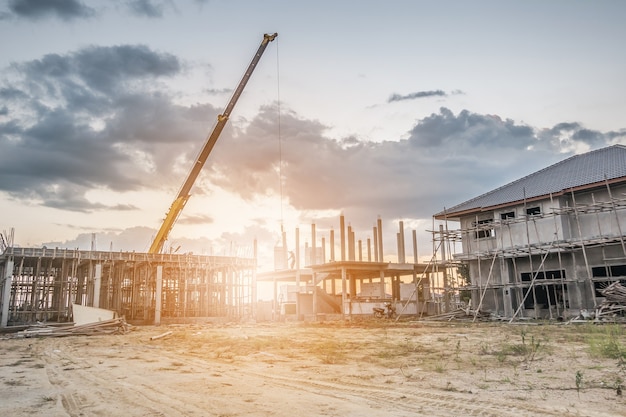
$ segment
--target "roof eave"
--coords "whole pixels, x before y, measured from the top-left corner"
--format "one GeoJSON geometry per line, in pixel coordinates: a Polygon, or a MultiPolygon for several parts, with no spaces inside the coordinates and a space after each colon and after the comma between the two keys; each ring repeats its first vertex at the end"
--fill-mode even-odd
{"type": "Polygon", "coordinates": [[[525,199],[512,201],[491,206],[483,207],[476,207],[464,210],[452,212],[443,211],[434,215],[433,217],[438,220],[442,220],[459,221],[461,217],[464,217],[471,214],[479,213],[496,210],[502,208],[520,204],[526,202],[526,203],[541,200],[552,197],[565,195],[569,193],[602,187],[613,184],[622,182],[626,182],[626,177],[619,177],[610,180],[606,180],[570,188],[562,190],[558,192],[537,196],[525,199]]]}

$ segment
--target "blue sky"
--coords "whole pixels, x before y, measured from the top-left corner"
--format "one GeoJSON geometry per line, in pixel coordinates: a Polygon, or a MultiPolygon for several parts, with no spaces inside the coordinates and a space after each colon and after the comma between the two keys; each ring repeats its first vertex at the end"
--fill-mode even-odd
{"type": "Polygon", "coordinates": [[[283,223],[293,246],[293,230],[308,231],[315,221],[319,237],[337,224],[342,211],[360,238],[366,240],[378,216],[383,218],[390,255],[394,252],[397,221],[419,231],[420,255],[428,256],[433,214],[575,154],[626,141],[626,53],[622,45],[626,35],[626,3],[621,1],[333,1],[299,2],[288,1],[60,0],[53,1],[10,0],[0,2],[0,199],[3,218],[0,231],[15,227],[16,243],[23,246],[89,247],[91,233],[97,233],[98,249],[145,251],[193,161],[265,33],[280,33],[264,54],[195,188],[192,197],[172,233],[171,245],[195,252],[247,251],[256,237],[263,253],[271,253],[283,223]]]}

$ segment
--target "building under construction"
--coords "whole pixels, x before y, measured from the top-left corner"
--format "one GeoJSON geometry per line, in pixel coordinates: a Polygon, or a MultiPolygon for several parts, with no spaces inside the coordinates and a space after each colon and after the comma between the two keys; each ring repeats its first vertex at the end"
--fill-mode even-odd
{"type": "Polygon", "coordinates": [[[529,318],[555,319],[576,316],[583,310],[593,311],[603,300],[602,289],[615,282],[626,284],[626,146],[616,145],[572,157],[437,214],[435,218],[443,221],[440,230],[433,231],[433,239],[445,255],[439,255],[441,265],[454,273],[461,273],[467,281],[466,289],[471,292],[472,308],[510,319],[529,318]],[[453,230],[449,228],[451,220],[461,227],[453,230]],[[452,253],[460,247],[460,252],[452,253]]]}
{"type": "Polygon", "coordinates": [[[72,306],[76,304],[112,310],[125,317],[127,321],[149,324],[174,321],[179,322],[201,319],[235,320],[253,316],[256,297],[254,279],[256,264],[255,258],[247,258],[220,256],[204,256],[185,254],[153,254],[129,252],[112,252],[38,248],[17,248],[9,244],[0,256],[0,276],[2,280],[0,304],[0,327],[41,322],[72,322],[72,306]]]}
{"type": "Polygon", "coordinates": [[[275,270],[259,274],[258,282],[273,283],[272,315],[274,319],[315,320],[332,315],[345,318],[372,316],[377,309],[386,309],[385,315],[393,311],[398,315],[419,316],[438,313],[447,308],[442,303],[443,299],[436,296],[439,289],[432,286],[439,272],[437,263],[418,263],[416,231],[412,230],[413,256],[406,256],[404,221],[399,221],[396,242],[397,256],[390,255],[384,250],[382,221],[380,217],[366,238],[358,239],[352,227],[346,225],[343,214],[339,220],[339,235],[336,243],[334,228],[320,233],[315,224],[311,225],[310,245],[306,243],[302,254],[299,229],[295,229],[295,243],[290,250],[285,232],[282,233],[282,245],[275,246],[275,270]]]}

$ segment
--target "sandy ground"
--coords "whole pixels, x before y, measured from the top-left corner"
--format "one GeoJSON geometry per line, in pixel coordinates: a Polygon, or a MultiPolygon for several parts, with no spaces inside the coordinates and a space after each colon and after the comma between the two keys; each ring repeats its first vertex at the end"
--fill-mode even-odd
{"type": "Polygon", "coordinates": [[[626,330],[623,326],[563,325],[521,325],[413,322],[393,323],[384,321],[252,324],[138,327],[126,335],[80,336],[0,340],[0,415],[7,416],[433,416],[626,416],[626,396],[618,393],[626,377],[626,352],[626,330]],[[168,331],[173,334],[155,341],[150,338],[168,331]]]}

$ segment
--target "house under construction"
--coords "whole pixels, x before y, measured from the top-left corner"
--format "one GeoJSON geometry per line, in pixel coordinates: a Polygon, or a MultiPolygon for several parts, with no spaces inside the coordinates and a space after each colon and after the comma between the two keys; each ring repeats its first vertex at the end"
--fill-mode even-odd
{"type": "Polygon", "coordinates": [[[583,310],[593,310],[602,300],[602,289],[615,282],[626,282],[626,146],[616,145],[572,157],[437,214],[434,218],[444,221],[440,230],[432,232],[439,248],[447,249],[448,256],[441,256],[440,264],[451,270],[465,270],[474,310],[486,311],[510,319],[531,318],[554,319],[576,316],[583,310]],[[449,229],[449,220],[459,224],[460,228],[453,230],[449,229]],[[460,246],[459,253],[450,253],[460,246]]]}
{"type": "Polygon", "coordinates": [[[0,289],[0,327],[46,322],[72,322],[72,306],[75,304],[113,310],[131,322],[150,324],[165,322],[183,322],[201,318],[205,320],[228,320],[245,318],[253,315],[256,296],[254,281],[256,259],[222,256],[203,256],[187,254],[154,254],[127,252],[79,251],[81,250],[13,247],[10,238],[0,257],[0,275],[2,282],[0,289]]]}

